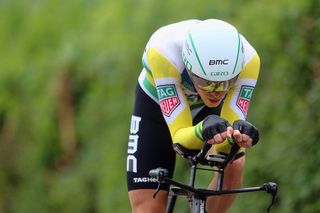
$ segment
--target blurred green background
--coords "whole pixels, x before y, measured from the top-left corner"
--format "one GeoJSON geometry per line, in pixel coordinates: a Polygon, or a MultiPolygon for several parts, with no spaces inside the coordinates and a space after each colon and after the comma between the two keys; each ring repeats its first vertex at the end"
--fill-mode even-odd
{"type": "MultiPolygon", "coordinates": [[[[230,1],[204,0],[200,1],[110,0],[74,0],[70,1],[54,0],[0,0],[0,213],[57,212],[61,213],[86,212],[130,212],[126,186],[125,166],[129,125],[133,104],[134,89],[141,67],[141,58],[144,47],[151,34],[159,27],[174,22],[191,18],[219,18],[234,24],[256,49],[261,57],[261,73],[249,112],[249,120],[257,125],[261,132],[261,142],[247,153],[247,164],[245,174],[245,186],[253,186],[269,181],[279,182],[280,190],[273,212],[290,213],[294,212],[313,213],[320,212],[320,110],[320,18],[319,0],[246,0],[230,1]]],[[[265,212],[271,198],[263,192],[239,196],[230,213],[265,212]]],[[[176,174],[182,180],[186,180],[188,174],[185,162],[178,158],[176,174]]],[[[206,186],[210,178],[203,174],[198,180],[200,185],[206,186]]],[[[179,201],[180,212],[186,212],[186,203],[179,201]]]]}

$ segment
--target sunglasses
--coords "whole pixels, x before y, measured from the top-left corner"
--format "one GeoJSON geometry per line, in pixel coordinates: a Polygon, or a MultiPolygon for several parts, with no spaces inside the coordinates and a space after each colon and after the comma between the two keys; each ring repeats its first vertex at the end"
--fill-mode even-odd
{"type": "Polygon", "coordinates": [[[202,90],[208,92],[225,92],[229,90],[235,83],[238,77],[238,76],[226,81],[212,81],[206,80],[194,74],[187,69],[187,71],[191,79],[195,86],[196,86],[202,90]]]}

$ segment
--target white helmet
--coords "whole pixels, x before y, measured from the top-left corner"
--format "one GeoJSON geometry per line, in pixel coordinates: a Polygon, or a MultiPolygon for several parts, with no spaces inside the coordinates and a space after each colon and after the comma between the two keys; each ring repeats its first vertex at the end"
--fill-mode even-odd
{"type": "Polygon", "coordinates": [[[244,53],[243,46],[240,35],[235,27],[228,23],[217,19],[209,19],[204,21],[201,21],[191,28],[183,45],[182,52],[183,60],[187,70],[199,77],[209,81],[227,81],[236,78],[243,68],[244,64],[244,53]]]}

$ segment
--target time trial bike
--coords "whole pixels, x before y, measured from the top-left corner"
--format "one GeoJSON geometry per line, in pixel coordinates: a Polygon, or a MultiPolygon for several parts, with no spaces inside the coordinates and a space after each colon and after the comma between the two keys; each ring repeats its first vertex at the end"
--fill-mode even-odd
{"type": "Polygon", "coordinates": [[[176,152],[188,160],[190,167],[189,183],[186,184],[178,182],[168,177],[168,171],[163,168],[157,168],[149,171],[149,175],[152,177],[157,179],[158,184],[158,188],[155,190],[154,197],[155,198],[160,189],[161,184],[170,184],[169,195],[166,213],[172,213],[178,196],[187,197],[189,204],[191,213],[206,213],[206,199],[210,196],[219,196],[229,194],[263,191],[264,191],[272,196],[272,200],[267,210],[269,212],[271,207],[274,203],[277,193],[278,187],[276,183],[272,182],[265,183],[260,186],[254,187],[234,189],[227,190],[223,190],[224,170],[226,166],[238,157],[239,157],[237,153],[240,147],[234,142],[231,148],[229,155],[212,154],[206,155],[212,145],[205,143],[201,150],[190,150],[185,148],[179,144],[174,144],[173,147],[176,152]],[[216,189],[213,190],[200,188],[195,188],[196,170],[208,170],[217,172],[218,178],[216,189]],[[204,166],[211,167],[211,168],[198,167],[199,164],[204,166]]]}

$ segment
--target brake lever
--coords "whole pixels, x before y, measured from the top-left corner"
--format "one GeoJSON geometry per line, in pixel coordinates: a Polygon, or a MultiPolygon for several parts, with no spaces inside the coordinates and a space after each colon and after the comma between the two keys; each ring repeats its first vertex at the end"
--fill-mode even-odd
{"type": "Polygon", "coordinates": [[[204,145],[202,148],[199,153],[195,156],[193,157],[192,161],[196,162],[197,163],[202,160],[203,160],[205,156],[212,146],[212,144],[208,144],[206,141],[204,145]]]}
{"type": "Polygon", "coordinates": [[[155,199],[157,195],[160,190],[161,184],[161,183],[158,179],[158,184],[157,188],[153,194],[153,199],[155,199]]]}
{"type": "Polygon", "coordinates": [[[269,182],[269,183],[264,184],[264,189],[265,187],[266,192],[272,195],[272,199],[270,204],[267,209],[267,210],[269,213],[271,208],[274,204],[277,193],[278,188],[277,184],[273,182],[269,182]]]}
{"type": "Polygon", "coordinates": [[[163,178],[167,176],[167,171],[163,169],[163,170],[158,172],[157,176],[157,180],[158,184],[157,188],[153,194],[153,198],[155,199],[157,195],[157,194],[160,190],[161,184],[163,182],[163,178]]]}

